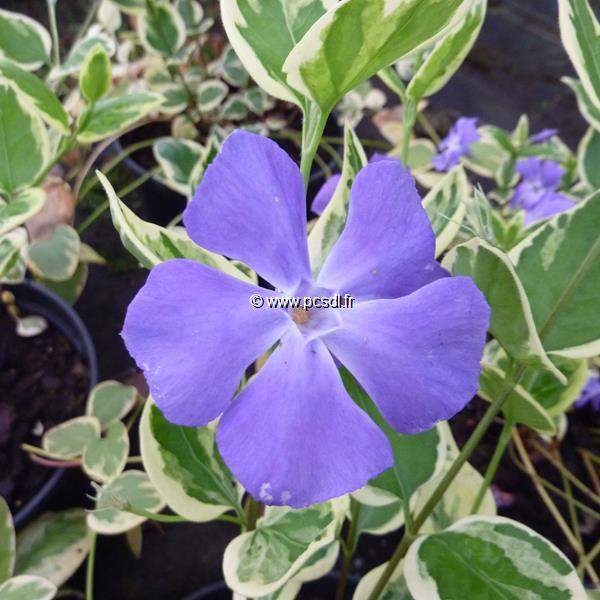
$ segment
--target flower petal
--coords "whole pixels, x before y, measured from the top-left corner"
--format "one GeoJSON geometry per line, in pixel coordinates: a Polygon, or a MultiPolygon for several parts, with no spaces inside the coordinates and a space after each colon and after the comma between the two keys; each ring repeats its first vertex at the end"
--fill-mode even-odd
{"type": "Polygon", "coordinates": [[[319,339],[307,343],[297,330],[291,328],[265,366],[236,398],[220,420],[217,432],[217,442],[224,460],[235,476],[255,498],[268,504],[287,505],[298,508],[339,496],[357,489],[393,464],[392,452],[386,437],[348,395],[330,354],[319,339]]]}
{"type": "Polygon", "coordinates": [[[539,201],[531,207],[525,207],[525,226],[527,227],[535,223],[571,209],[576,204],[573,200],[557,192],[548,192],[541,197],[539,201]]]}
{"type": "Polygon", "coordinates": [[[352,186],[347,223],[343,232],[327,258],[318,278],[319,285],[344,293],[351,293],[356,299],[394,298],[408,294],[439,277],[441,273],[434,259],[435,251],[435,236],[416,189],[415,180],[398,160],[384,160],[366,166],[360,172],[352,186]]]}
{"type": "Polygon", "coordinates": [[[436,422],[448,419],[461,410],[477,391],[481,360],[489,319],[489,308],[483,295],[470,278],[456,277],[439,280],[404,298],[366,302],[343,312],[343,328],[324,336],[324,342],[332,352],[357,379],[376,403],[391,426],[402,433],[411,434],[430,429],[436,422]]]}
{"type": "Polygon", "coordinates": [[[245,262],[276,288],[292,293],[301,280],[310,277],[310,271],[306,235],[306,215],[304,183],[298,167],[276,143],[264,137],[243,131],[235,131],[226,140],[219,155],[208,168],[200,185],[184,214],[184,223],[191,238],[200,245],[215,252],[245,262]]]}
{"type": "Polygon", "coordinates": [[[250,303],[250,296],[263,290],[193,261],[177,259],[160,264],[152,270],[146,283],[129,306],[122,334],[127,348],[145,374],[152,396],[167,419],[176,424],[191,426],[205,425],[222,413],[232,398],[246,368],[277,341],[290,325],[291,319],[284,311],[264,308],[256,309],[250,303]]]}

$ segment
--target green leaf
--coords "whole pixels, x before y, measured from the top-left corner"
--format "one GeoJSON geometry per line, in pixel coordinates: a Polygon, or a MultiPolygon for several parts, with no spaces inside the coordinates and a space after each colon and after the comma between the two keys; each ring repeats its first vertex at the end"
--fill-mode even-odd
{"type": "Polygon", "coordinates": [[[27,188],[17,195],[7,203],[0,206],[0,236],[5,234],[26,222],[31,217],[38,213],[41,209],[46,199],[46,193],[40,188],[27,188]]]}
{"type": "MultiPolygon", "coordinates": [[[[401,561],[395,570],[380,596],[380,600],[414,600],[408,589],[403,572],[405,563],[401,561]]],[[[362,577],[353,596],[353,600],[368,600],[378,581],[389,564],[386,562],[372,570],[362,577]]]]}
{"type": "Polygon", "coordinates": [[[203,82],[198,86],[196,91],[197,105],[201,111],[206,113],[218,108],[227,95],[228,91],[228,87],[221,81],[215,79],[211,79],[203,82]]]}
{"type": "Polygon", "coordinates": [[[129,438],[127,429],[122,422],[118,421],[110,425],[103,436],[90,442],[84,450],[82,466],[85,473],[92,479],[99,482],[110,482],[124,471],[129,453],[129,438]]]}
{"type": "Polygon", "coordinates": [[[415,598],[426,598],[430,600],[453,598],[484,598],[491,600],[518,600],[525,597],[548,600],[555,599],[585,599],[585,592],[574,568],[562,553],[546,539],[520,523],[501,517],[471,517],[462,520],[443,532],[421,537],[411,546],[405,559],[404,574],[410,591],[415,598]]]}
{"type": "Polygon", "coordinates": [[[267,507],[264,517],[258,521],[256,530],[237,536],[226,548],[223,560],[223,569],[226,582],[229,588],[242,595],[253,598],[264,596],[281,588],[304,566],[315,553],[329,545],[335,538],[347,509],[347,498],[339,498],[326,503],[316,504],[304,509],[294,510],[284,507],[267,507]]]}
{"type": "Polygon", "coordinates": [[[10,578],[13,573],[16,555],[15,534],[11,513],[6,501],[0,496],[0,584],[10,578]]]}
{"type": "Polygon", "coordinates": [[[116,45],[114,39],[110,36],[103,32],[99,32],[78,41],[69,54],[65,62],[59,67],[52,70],[50,74],[50,79],[58,79],[65,76],[72,75],[79,72],[90,51],[99,44],[103,47],[109,57],[112,57],[116,51],[116,45]]]}
{"type": "Polygon", "coordinates": [[[104,535],[118,535],[136,527],[145,521],[145,518],[125,511],[129,506],[134,508],[156,513],[164,508],[164,502],[144,472],[136,470],[127,470],[117,478],[101,488],[96,499],[96,509],[87,515],[88,527],[97,533],[104,535]]]}
{"type": "Polygon", "coordinates": [[[26,268],[28,237],[25,227],[19,227],[0,238],[0,283],[19,283],[24,279],[26,268]]]}
{"type": "Polygon", "coordinates": [[[314,24],[289,54],[282,68],[287,75],[287,84],[317,104],[323,114],[327,114],[346,93],[384,68],[405,56],[433,42],[447,31],[453,19],[464,18],[465,8],[471,4],[460,0],[401,0],[372,0],[339,3],[314,24]]]}
{"type": "Polygon", "coordinates": [[[134,386],[126,385],[114,380],[107,380],[96,385],[91,391],[87,399],[86,414],[97,418],[103,431],[113,424],[121,420],[124,416],[128,414],[135,404],[137,397],[137,391],[134,386]]]}
{"type": "Polygon", "coordinates": [[[581,141],[578,151],[578,171],[580,177],[590,189],[594,191],[600,189],[600,170],[597,168],[600,163],[600,132],[591,127],[581,141]]]}
{"type": "Polygon", "coordinates": [[[286,58],[316,21],[337,4],[336,0],[307,0],[300,3],[290,0],[266,0],[259,2],[248,0],[221,0],[221,17],[229,40],[247,71],[260,87],[272,96],[298,104],[304,102],[303,98],[289,86],[283,67],[286,58]]]}
{"type": "Polygon", "coordinates": [[[23,188],[31,186],[50,158],[50,144],[47,132],[43,122],[36,111],[5,81],[0,80],[0,191],[11,194],[23,188]]]}
{"type": "Polygon", "coordinates": [[[8,580],[0,586],[0,597],[3,600],[51,600],[55,596],[57,589],[55,585],[44,579],[36,576],[22,575],[8,580]]]}
{"type": "Polygon", "coordinates": [[[254,113],[260,116],[264,114],[264,112],[273,108],[273,100],[261,88],[255,87],[245,91],[243,94],[242,99],[247,108],[254,113]]]}
{"type": "Polygon", "coordinates": [[[159,107],[163,101],[163,97],[159,94],[148,92],[141,92],[120,96],[107,98],[99,101],[92,108],[81,115],[78,121],[79,128],[77,138],[80,143],[89,144],[112,136],[124,130],[129,126],[145,117],[153,110],[159,107]]]}
{"type": "Polygon", "coordinates": [[[118,6],[121,10],[127,14],[137,15],[144,11],[146,6],[145,0],[109,0],[114,4],[118,6]]]}
{"type": "Polygon", "coordinates": [[[600,101],[594,101],[587,93],[582,83],[578,80],[563,76],[562,81],[570,87],[576,95],[578,103],[579,110],[582,115],[593,128],[600,131],[600,101]]]}
{"type": "Polygon", "coordinates": [[[79,262],[80,246],[80,239],[75,229],[68,225],[59,225],[54,231],[50,240],[36,240],[29,247],[29,267],[36,276],[53,281],[64,281],[70,279],[75,273],[79,262]]]}
{"type": "Polygon", "coordinates": [[[580,79],[587,96],[596,106],[600,106],[600,64],[597,57],[600,52],[600,25],[592,9],[587,0],[559,0],[559,22],[563,45],[580,79]]]}
{"type": "Polygon", "coordinates": [[[222,108],[221,114],[224,119],[233,121],[237,121],[245,119],[248,113],[247,107],[239,95],[232,95],[227,99],[222,108]]]}
{"type": "MultiPolygon", "coordinates": [[[[521,385],[517,385],[512,390],[503,406],[502,411],[506,419],[513,424],[524,424],[543,434],[552,435],[556,434],[556,426],[552,418],[540,403],[521,385]]],[[[484,363],[480,379],[480,385],[479,396],[491,403],[501,395],[507,380],[507,375],[503,370],[495,366],[484,363]]]]}
{"type": "Polygon", "coordinates": [[[222,78],[229,84],[235,87],[242,88],[248,84],[248,74],[238,57],[234,49],[230,46],[223,52],[222,59],[222,78]]]}
{"type": "Polygon", "coordinates": [[[597,283],[600,277],[600,237],[597,226],[600,221],[600,191],[566,213],[558,215],[533,232],[511,251],[510,255],[529,299],[536,326],[546,350],[550,353],[571,358],[590,358],[600,353],[600,321],[596,317],[596,309],[600,302],[600,289],[597,283]]]}
{"type": "Polygon", "coordinates": [[[195,30],[200,24],[204,15],[204,11],[200,3],[195,0],[176,0],[175,5],[185,24],[188,32],[195,30]]]}
{"type": "MultiPolygon", "coordinates": [[[[491,309],[490,331],[510,356],[524,364],[550,370],[559,381],[565,382],[565,378],[550,360],[545,351],[540,339],[526,290],[518,275],[508,255],[476,238],[452,249],[441,264],[454,275],[470,276],[484,294],[491,309]]],[[[540,274],[538,269],[536,277],[539,283],[540,274]]]]}
{"type": "Polygon", "coordinates": [[[52,42],[47,30],[36,21],[23,14],[0,9],[0,57],[5,58],[17,64],[28,71],[32,71],[37,69],[48,62],[52,42]]]}
{"type": "Polygon", "coordinates": [[[469,169],[478,175],[488,178],[494,178],[496,174],[504,163],[509,159],[510,153],[501,137],[498,136],[498,129],[490,126],[485,126],[477,129],[482,139],[470,145],[470,156],[462,158],[462,162],[469,169]]]}
{"type": "Polygon", "coordinates": [[[245,281],[250,280],[229,261],[223,257],[205,250],[196,245],[187,235],[183,229],[166,229],[139,219],[129,208],[118,199],[111,185],[102,173],[96,172],[109,198],[113,222],[119,234],[124,245],[129,251],[144,267],[149,268],[167,260],[175,258],[187,258],[217,269],[245,281]]]}
{"type": "Polygon", "coordinates": [[[154,89],[163,95],[164,100],[159,108],[160,112],[169,115],[174,115],[182,112],[187,106],[189,102],[189,96],[187,91],[183,85],[178,83],[171,83],[166,85],[162,84],[154,89]]]}
{"type": "Polygon", "coordinates": [[[79,262],[73,275],[68,279],[60,281],[53,281],[42,278],[38,280],[47,288],[51,290],[58,295],[64,300],[72,306],[76,303],[84,289],[87,282],[89,269],[87,264],[83,262],[79,262]]]}
{"type": "Polygon", "coordinates": [[[376,506],[361,503],[358,515],[357,530],[359,535],[365,533],[373,535],[384,535],[398,529],[404,525],[404,521],[403,504],[401,500],[397,500],[388,504],[376,506]]]}
{"type": "Polygon", "coordinates": [[[190,520],[200,522],[209,521],[232,509],[239,513],[239,492],[234,479],[224,463],[217,449],[214,430],[210,427],[194,428],[178,426],[167,421],[153,402],[148,400],[140,424],[140,437],[141,451],[145,469],[154,485],[171,509],[190,520]]]}
{"type": "Polygon", "coordinates": [[[436,237],[436,257],[440,256],[450,245],[459,232],[466,210],[466,205],[465,201],[471,193],[470,185],[463,168],[458,166],[443,177],[438,184],[434,186],[423,200],[423,205],[426,210],[436,237]]]}
{"type": "Polygon", "coordinates": [[[167,185],[187,197],[189,197],[193,194],[192,179],[195,167],[200,160],[204,149],[201,145],[193,141],[170,137],[160,139],[154,144],[153,149],[154,156],[160,166],[166,178],[167,185]]]}
{"type": "Polygon", "coordinates": [[[42,441],[43,449],[55,457],[66,460],[80,457],[89,444],[100,437],[100,422],[94,417],[86,416],[82,416],[64,422],[48,430],[44,435],[42,441]]]}
{"type": "Polygon", "coordinates": [[[77,508],[59,512],[49,512],[44,514],[25,527],[18,535],[17,542],[17,559],[15,573],[19,575],[33,575],[42,577],[55,585],[60,586],[70,578],[84,561],[90,549],[90,538],[86,523],[86,512],[82,509],[77,508]]]}
{"type": "Polygon", "coordinates": [[[341,178],[333,197],[315,224],[310,233],[308,239],[309,254],[313,273],[316,276],[324,263],[327,256],[342,232],[346,222],[351,187],[358,173],[367,163],[367,159],[358,137],[350,125],[346,124],[344,135],[344,154],[341,178]]]}
{"type": "Polygon", "coordinates": [[[151,0],[146,3],[146,11],[140,18],[138,31],[141,43],[150,53],[157,53],[167,58],[173,57],[182,47],[186,39],[186,26],[182,17],[175,7],[167,2],[151,0]]]}
{"type": "Polygon", "coordinates": [[[487,0],[474,0],[471,8],[467,15],[460,21],[457,27],[448,33],[437,43],[413,77],[407,89],[407,95],[417,105],[421,99],[433,95],[442,89],[461,66],[477,39],[485,18],[487,5],[487,0]]]}
{"type": "Polygon", "coordinates": [[[0,76],[5,79],[18,95],[26,97],[34,106],[44,121],[64,135],[69,134],[69,118],[65,110],[60,102],[53,92],[36,76],[20,68],[10,61],[4,60],[0,60],[0,76]]]}
{"type": "Polygon", "coordinates": [[[108,93],[112,85],[112,74],[110,58],[101,44],[97,44],[90,50],[83,63],[79,77],[79,84],[83,95],[88,103],[95,103],[108,93]]]}

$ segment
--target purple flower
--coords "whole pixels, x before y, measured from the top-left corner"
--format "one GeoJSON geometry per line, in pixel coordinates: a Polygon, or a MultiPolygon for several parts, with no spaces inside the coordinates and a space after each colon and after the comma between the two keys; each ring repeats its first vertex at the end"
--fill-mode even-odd
{"type": "Polygon", "coordinates": [[[433,167],[438,171],[443,172],[448,171],[459,164],[462,156],[470,156],[470,148],[472,144],[480,140],[481,137],[477,130],[478,118],[471,118],[461,117],[456,122],[449,132],[448,136],[439,144],[438,149],[440,153],[433,158],[432,163],[433,167]]]}
{"type": "Polygon", "coordinates": [[[548,128],[544,129],[538,133],[531,136],[529,140],[531,144],[541,144],[547,142],[558,134],[559,130],[555,129],[548,128]]]}
{"type": "MultiPolygon", "coordinates": [[[[329,203],[332,198],[341,179],[341,174],[335,174],[328,178],[319,190],[313,200],[311,207],[312,212],[318,215],[321,215],[329,203]]],[[[383,160],[399,160],[397,158],[375,152],[370,159],[369,163],[381,162],[383,160]]]]}
{"type": "Polygon", "coordinates": [[[573,207],[574,202],[557,191],[565,171],[559,164],[551,160],[545,160],[535,157],[530,157],[517,163],[516,169],[522,179],[516,190],[511,202],[512,208],[522,208],[525,212],[525,222],[526,226],[567,210],[573,207]]]}
{"type": "Polygon", "coordinates": [[[595,376],[590,377],[579,398],[574,405],[577,408],[582,408],[589,405],[594,411],[600,412],[600,380],[596,374],[595,376]]]}
{"type": "Polygon", "coordinates": [[[352,188],[347,225],[315,280],[311,273],[307,245],[303,179],[295,163],[271,140],[240,130],[227,139],[185,212],[184,223],[191,238],[203,247],[248,264],[279,291],[269,291],[190,260],[172,260],[156,266],[128,309],[123,334],[128,349],[145,373],[154,399],[169,421],[186,426],[204,426],[221,415],[216,440],[226,464],[251,495],[267,503],[301,507],[353,491],[394,464],[388,439],[346,392],[334,360],[339,360],[358,380],[393,428],[407,435],[425,430],[460,411],[477,390],[480,362],[490,310],[471,278],[449,277],[434,260],[435,238],[412,177],[396,160],[368,165],[357,177],[352,188]],[[328,296],[349,293],[356,299],[353,309],[284,310],[252,307],[250,296],[328,296]],[[236,390],[246,367],[278,343],[265,365],[236,396],[236,390]]]}

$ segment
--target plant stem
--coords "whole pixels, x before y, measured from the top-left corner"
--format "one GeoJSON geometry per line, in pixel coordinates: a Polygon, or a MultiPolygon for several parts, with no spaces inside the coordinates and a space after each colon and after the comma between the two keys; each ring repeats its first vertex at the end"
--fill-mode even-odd
{"type": "MultiPolygon", "coordinates": [[[[540,497],[550,512],[569,543],[575,552],[579,554],[578,541],[561,514],[556,505],[545,489],[537,480],[537,472],[527,452],[517,429],[513,429],[512,438],[522,462],[530,475],[534,476],[532,480],[540,497]]],[[[586,565],[585,569],[591,577],[597,577],[590,565],[586,565]]]]}
{"type": "Polygon", "coordinates": [[[490,486],[494,478],[507,446],[510,440],[513,423],[507,420],[505,420],[494,452],[485,473],[484,479],[480,487],[476,498],[471,509],[471,514],[476,514],[480,508],[486,493],[490,486]]]}
{"type": "Polygon", "coordinates": [[[361,506],[358,502],[351,500],[351,516],[350,525],[346,542],[342,544],[343,559],[341,572],[335,597],[335,600],[343,600],[345,596],[347,581],[350,571],[352,558],[356,550],[358,539],[358,522],[361,506]]]}
{"type": "Polygon", "coordinates": [[[86,600],[93,600],[94,572],[94,568],[96,549],[97,536],[96,532],[92,531],[90,533],[90,549],[87,560],[86,577],[86,592],[85,596],[86,600]]]}
{"type": "Polygon", "coordinates": [[[53,65],[56,67],[60,66],[60,50],[56,14],[56,4],[57,0],[46,0],[47,2],[48,15],[52,40],[52,45],[53,65]]]}
{"type": "Polygon", "coordinates": [[[512,377],[506,381],[504,386],[498,397],[489,407],[458,456],[421,511],[415,518],[412,532],[405,530],[404,536],[370,595],[368,600],[377,600],[383,591],[390,578],[405,555],[420,529],[437,505],[453,481],[472,454],[502,408],[506,400],[525,372],[525,366],[520,366],[515,371],[512,377]]]}
{"type": "Polygon", "coordinates": [[[437,132],[433,126],[424,112],[423,113],[419,112],[417,116],[417,119],[419,123],[427,133],[435,144],[437,147],[440,143],[441,139],[437,132]]]}
{"type": "Polygon", "coordinates": [[[598,505],[600,505],[600,497],[591,490],[582,482],[560,463],[556,460],[546,448],[535,440],[532,440],[532,444],[535,450],[541,454],[563,475],[576,487],[598,505]]]}
{"type": "Polygon", "coordinates": [[[245,511],[245,531],[252,531],[256,529],[256,525],[260,512],[261,507],[261,503],[254,500],[252,496],[248,495],[246,500],[245,511]]]}
{"type": "Polygon", "coordinates": [[[322,136],[328,116],[323,114],[320,109],[315,105],[311,104],[305,109],[304,113],[302,133],[301,160],[301,170],[305,183],[305,187],[308,187],[312,165],[321,141],[322,136]]]}

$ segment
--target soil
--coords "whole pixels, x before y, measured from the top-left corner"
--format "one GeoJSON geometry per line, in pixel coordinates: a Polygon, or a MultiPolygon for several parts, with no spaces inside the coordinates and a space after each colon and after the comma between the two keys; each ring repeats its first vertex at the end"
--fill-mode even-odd
{"type": "Polygon", "coordinates": [[[41,433],[49,428],[82,413],[89,386],[88,368],[70,342],[63,334],[51,325],[41,334],[32,338],[23,338],[16,335],[14,322],[0,303],[0,392],[0,495],[6,499],[13,512],[17,511],[34,496],[51,474],[48,468],[34,464],[21,448],[22,443],[39,445],[41,433]]]}

